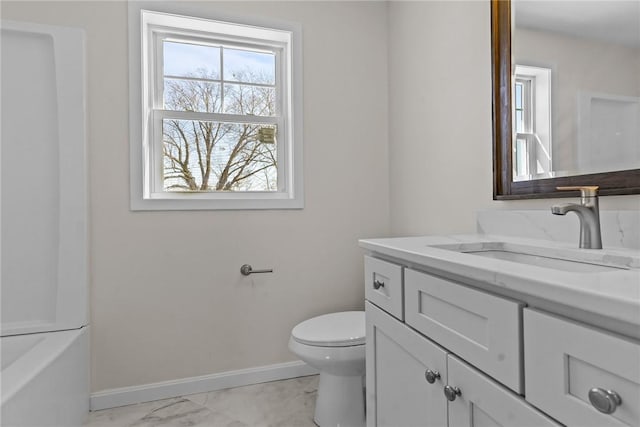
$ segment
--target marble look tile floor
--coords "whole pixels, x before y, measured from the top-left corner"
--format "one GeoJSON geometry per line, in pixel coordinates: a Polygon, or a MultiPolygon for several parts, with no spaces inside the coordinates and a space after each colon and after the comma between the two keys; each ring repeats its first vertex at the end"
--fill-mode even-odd
{"type": "Polygon", "coordinates": [[[310,376],[191,395],[92,412],[84,427],[244,427],[315,427],[313,416],[318,383],[318,375],[310,376]]]}

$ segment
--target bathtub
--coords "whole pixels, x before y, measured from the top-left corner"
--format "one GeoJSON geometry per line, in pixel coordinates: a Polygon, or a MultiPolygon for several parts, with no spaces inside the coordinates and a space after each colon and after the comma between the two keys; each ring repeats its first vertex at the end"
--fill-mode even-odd
{"type": "Polygon", "coordinates": [[[88,326],[74,330],[62,331],[5,337],[1,338],[1,395],[0,424],[4,427],[33,426],[80,427],[85,420],[89,410],[88,326]]]}

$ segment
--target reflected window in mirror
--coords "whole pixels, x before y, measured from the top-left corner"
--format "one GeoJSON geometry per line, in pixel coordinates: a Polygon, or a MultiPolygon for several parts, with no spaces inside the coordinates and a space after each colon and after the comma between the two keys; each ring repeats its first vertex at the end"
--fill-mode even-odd
{"type": "Polygon", "coordinates": [[[513,118],[514,130],[513,175],[514,181],[547,178],[553,176],[551,125],[551,69],[547,68],[520,65],[516,65],[514,79],[514,107],[513,118]]]}

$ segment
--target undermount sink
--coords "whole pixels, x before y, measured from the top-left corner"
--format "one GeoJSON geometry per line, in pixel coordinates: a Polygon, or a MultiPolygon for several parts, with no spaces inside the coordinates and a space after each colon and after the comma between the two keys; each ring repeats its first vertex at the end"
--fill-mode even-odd
{"type": "Polygon", "coordinates": [[[608,254],[604,251],[591,252],[559,248],[552,248],[523,245],[504,242],[474,242],[472,243],[462,243],[438,245],[430,245],[430,247],[458,252],[482,257],[496,259],[568,272],[584,273],[617,271],[640,267],[640,259],[632,257],[608,254]]]}

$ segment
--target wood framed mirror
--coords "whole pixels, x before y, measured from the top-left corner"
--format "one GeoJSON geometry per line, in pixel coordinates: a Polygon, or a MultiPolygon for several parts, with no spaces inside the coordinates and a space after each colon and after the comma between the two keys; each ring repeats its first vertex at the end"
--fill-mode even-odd
{"type": "Polygon", "coordinates": [[[599,195],[610,195],[640,194],[640,169],[611,170],[603,172],[558,176],[518,180],[514,180],[513,141],[514,137],[512,119],[514,108],[512,96],[514,64],[512,54],[513,25],[512,16],[512,2],[508,0],[491,0],[493,109],[493,198],[497,200],[566,197],[570,195],[565,192],[556,191],[557,186],[596,185],[600,186],[599,195]]]}

